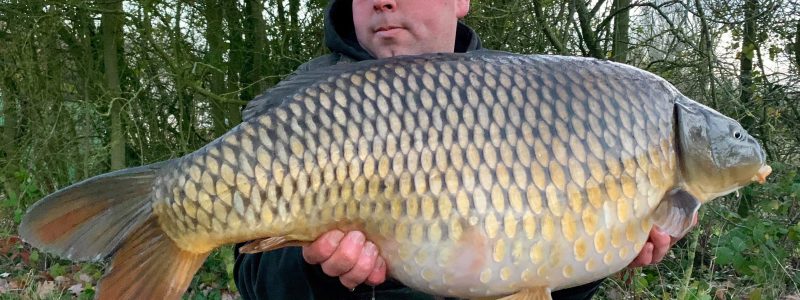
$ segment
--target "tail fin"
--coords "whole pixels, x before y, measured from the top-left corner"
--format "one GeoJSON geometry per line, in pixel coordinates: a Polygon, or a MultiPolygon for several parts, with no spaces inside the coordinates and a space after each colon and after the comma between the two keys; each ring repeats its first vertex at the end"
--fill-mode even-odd
{"type": "Polygon", "coordinates": [[[18,231],[26,242],[36,247],[72,260],[99,260],[112,254],[130,232],[140,226],[152,213],[152,205],[150,196],[153,182],[159,169],[167,163],[163,162],[150,165],[116,171],[91,178],[53,193],[31,206],[22,221],[18,231]]]}
{"type": "Polygon", "coordinates": [[[155,217],[151,217],[125,241],[123,245],[115,254],[111,265],[99,284],[97,293],[98,299],[179,299],[191,282],[194,275],[208,256],[208,253],[192,253],[178,248],[171,239],[164,234],[155,217]]]}
{"type": "Polygon", "coordinates": [[[97,260],[113,257],[112,264],[101,281],[98,293],[100,299],[178,299],[188,286],[194,274],[206,258],[207,253],[199,254],[184,251],[177,247],[161,228],[152,210],[151,190],[158,171],[170,162],[167,161],[145,166],[127,169],[96,176],[53,193],[33,205],[24,217],[18,231],[25,241],[38,248],[74,260],[97,260]]]}

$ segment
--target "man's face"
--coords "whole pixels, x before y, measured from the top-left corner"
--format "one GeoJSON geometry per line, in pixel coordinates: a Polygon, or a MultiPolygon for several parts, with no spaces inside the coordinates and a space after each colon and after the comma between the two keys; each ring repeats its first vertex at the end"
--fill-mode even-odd
{"type": "Polygon", "coordinates": [[[440,52],[454,52],[457,20],[467,14],[470,0],[352,0],[353,21],[358,41],[370,54],[377,58],[382,58],[400,55],[411,55],[440,52]]]}

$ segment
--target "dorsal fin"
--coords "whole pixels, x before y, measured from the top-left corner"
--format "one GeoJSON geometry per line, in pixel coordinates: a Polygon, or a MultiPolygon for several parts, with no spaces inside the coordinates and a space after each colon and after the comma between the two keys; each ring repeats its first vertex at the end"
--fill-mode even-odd
{"type": "Polygon", "coordinates": [[[365,70],[377,65],[404,65],[429,61],[456,61],[480,59],[504,55],[498,51],[476,51],[472,53],[430,54],[414,56],[400,56],[384,59],[363,61],[359,62],[339,64],[324,68],[306,71],[292,76],[282,81],[272,88],[266,91],[249,102],[243,112],[243,121],[247,121],[287,102],[297,93],[313,85],[328,81],[333,81],[337,75],[365,70]]]}
{"type": "Polygon", "coordinates": [[[616,76],[622,78],[640,80],[644,78],[663,80],[641,70],[626,65],[588,58],[561,56],[535,55],[523,55],[491,50],[480,50],[464,53],[440,53],[406,56],[398,56],[389,58],[348,63],[337,64],[332,66],[301,72],[286,79],[249,102],[243,112],[243,121],[248,121],[286,103],[298,93],[307,88],[323,82],[333,82],[340,74],[352,74],[379,66],[387,70],[391,69],[395,66],[420,65],[429,62],[484,61],[507,65],[517,65],[519,59],[535,59],[538,64],[554,66],[561,68],[586,68],[585,62],[608,69],[616,76]],[[652,76],[641,77],[648,74],[652,76]]]}
{"type": "Polygon", "coordinates": [[[257,96],[252,100],[248,102],[245,108],[242,112],[242,120],[246,122],[263,113],[284,103],[304,88],[311,86],[315,83],[323,81],[329,78],[332,73],[321,71],[310,71],[294,75],[280,82],[276,85],[257,96]]]}

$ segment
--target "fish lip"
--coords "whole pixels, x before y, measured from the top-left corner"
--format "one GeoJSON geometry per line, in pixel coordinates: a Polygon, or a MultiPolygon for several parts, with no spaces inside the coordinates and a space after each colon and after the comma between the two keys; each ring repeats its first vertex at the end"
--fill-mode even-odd
{"type": "Polygon", "coordinates": [[[766,182],[767,178],[771,173],[772,172],[772,168],[768,165],[767,166],[766,164],[761,166],[756,175],[753,176],[752,181],[755,181],[761,184],[763,184],[766,182]]]}

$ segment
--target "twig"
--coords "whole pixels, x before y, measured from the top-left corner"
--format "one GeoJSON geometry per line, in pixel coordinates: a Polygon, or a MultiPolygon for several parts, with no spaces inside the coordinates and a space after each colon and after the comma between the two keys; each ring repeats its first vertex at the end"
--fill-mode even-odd
{"type": "Polygon", "coordinates": [[[541,29],[545,34],[550,43],[555,47],[559,54],[566,54],[567,50],[561,42],[557,39],[552,30],[546,23],[544,19],[540,0],[534,0],[533,2],[535,17],[541,29]]]}
{"type": "Polygon", "coordinates": [[[613,12],[605,18],[600,23],[595,31],[598,32],[604,30],[615,16],[620,13],[630,9],[634,7],[651,7],[659,12],[660,15],[668,22],[671,27],[675,26],[669,21],[667,17],[660,9],[665,6],[667,6],[678,3],[680,1],[674,0],[658,4],[649,2],[643,3],[633,3],[625,7],[619,9],[613,12]]]}
{"type": "MultiPolygon", "coordinates": [[[[698,243],[701,230],[693,230],[690,239],[691,243],[687,250],[687,265],[685,270],[683,279],[681,281],[681,289],[679,292],[677,299],[685,299],[688,291],[689,285],[691,283],[694,263],[695,254],[697,250],[698,243]]],[[[698,223],[702,220],[703,215],[703,211],[698,211],[698,223]]]]}

